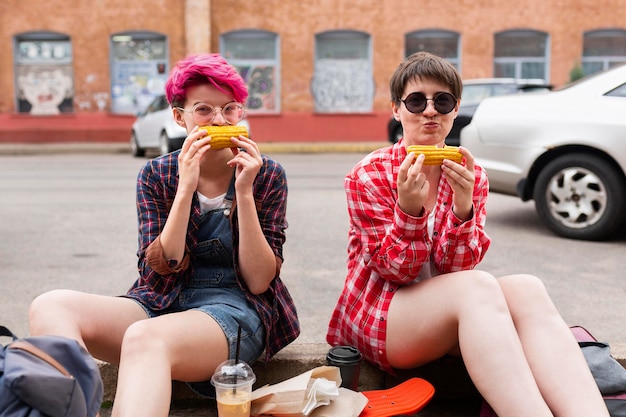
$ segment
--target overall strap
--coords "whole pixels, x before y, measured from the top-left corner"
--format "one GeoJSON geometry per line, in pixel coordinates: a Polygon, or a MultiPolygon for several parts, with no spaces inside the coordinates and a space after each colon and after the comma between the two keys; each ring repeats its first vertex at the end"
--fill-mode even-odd
{"type": "Polygon", "coordinates": [[[233,204],[235,192],[235,171],[233,171],[233,174],[228,190],[224,199],[224,203],[225,207],[224,214],[227,217],[229,217],[231,213],[231,208],[233,204]]]}

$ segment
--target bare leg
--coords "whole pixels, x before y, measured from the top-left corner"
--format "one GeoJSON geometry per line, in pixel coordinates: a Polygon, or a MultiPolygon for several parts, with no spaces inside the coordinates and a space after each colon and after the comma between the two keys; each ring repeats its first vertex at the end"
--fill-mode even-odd
{"type": "Polygon", "coordinates": [[[542,282],[534,276],[522,275],[500,277],[499,282],[505,296],[525,353],[535,378],[543,396],[556,416],[610,416],[582,353],[568,326],[561,317],[549,296],[542,282]]]}
{"type": "Polygon", "coordinates": [[[41,335],[57,335],[72,338],[79,342],[95,357],[114,364],[119,363],[119,354],[123,335],[130,324],[148,317],[142,308],[133,301],[125,298],[97,295],[68,290],[54,290],[38,296],[31,304],[29,311],[29,320],[30,334],[34,336],[41,335]]]}
{"type": "Polygon", "coordinates": [[[197,311],[178,312],[138,322],[130,326],[124,337],[122,349],[116,396],[112,416],[156,417],[168,415],[171,397],[171,380],[194,381],[209,380],[216,367],[229,356],[226,338],[220,326],[207,314],[197,311]]]}
{"type": "Polygon", "coordinates": [[[521,416],[548,417],[553,415],[543,399],[524,354],[503,294],[497,281],[492,275],[479,271],[465,271],[438,276],[400,289],[392,300],[388,315],[387,344],[387,356],[392,366],[400,368],[411,368],[436,359],[448,353],[461,351],[467,369],[475,385],[500,417],[521,416]]]}

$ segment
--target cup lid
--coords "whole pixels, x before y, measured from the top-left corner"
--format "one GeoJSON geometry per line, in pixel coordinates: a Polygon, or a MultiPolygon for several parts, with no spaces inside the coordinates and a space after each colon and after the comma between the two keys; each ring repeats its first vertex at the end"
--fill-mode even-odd
{"type": "Polygon", "coordinates": [[[215,386],[220,386],[225,385],[232,386],[236,382],[237,385],[246,385],[254,383],[256,381],[256,377],[251,367],[246,363],[242,361],[235,363],[235,359],[229,359],[229,360],[222,362],[216,369],[211,379],[211,383],[215,386]]]}
{"type": "Polygon", "coordinates": [[[353,363],[361,361],[362,355],[359,350],[355,347],[351,346],[337,346],[330,349],[327,355],[327,359],[331,360],[338,363],[353,363]]]}

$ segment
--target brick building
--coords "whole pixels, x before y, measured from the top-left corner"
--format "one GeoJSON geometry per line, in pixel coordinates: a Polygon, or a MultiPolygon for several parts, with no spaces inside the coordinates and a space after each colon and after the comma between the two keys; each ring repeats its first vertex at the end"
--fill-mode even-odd
{"type": "Polygon", "coordinates": [[[0,142],[47,141],[127,141],[134,114],[160,92],[172,64],[187,54],[208,51],[221,53],[244,75],[250,91],[248,115],[256,141],[385,141],[386,125],[390,115],[388,81],[396,66],[407,54],[426,49],[450,60],[465,78],[504,76],[544,79],[557,87],[567,82],[576,71],[588,73],[626,61],[626,3],[622,0],[462,0],[433,2],[409,0],[317,0],[252,2],[237,0],[78,0],[71,2],[56,0],[4,0],[0,1],[0,113],[0,142]]]}

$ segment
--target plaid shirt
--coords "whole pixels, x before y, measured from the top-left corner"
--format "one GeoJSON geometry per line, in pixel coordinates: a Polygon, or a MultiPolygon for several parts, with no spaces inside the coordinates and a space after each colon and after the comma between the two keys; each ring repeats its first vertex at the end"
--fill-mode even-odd
{"type": "MultiPolygon", "coordinates": [[[[151,259],[150,250],[161,243],[157,239],[164,226],[178,186],[178,151],[149,161],[139,172],[137,183],[137,202],[139,237],[138,266],[140,276],[127,293],[130,297],[140,299],[150,307],[157,310],[166,308],[175,300],[194,270],[192,254],[198,243],[197,233],[200,226],[201,211],[198,196],[194,195],[186,241],[185,259],[180,265],[169,265],[165,259],[151,259]]],[[[266,331],[266,360],[270,359],[273,355],[296,338],[300,332],[296,309],[290,294],[279,276],[282,259],[282,248],[285,240],[286,218],[287,184],[284,170],[278,163],[263,156],[263,165],[255,180],[253,191],[261,228],[277,259],[277,273],[268,290],[263,294],[255,295],[250,292],[241,278],[238,263],[238,227],[235,201],[232,208],[230,219],[233,233],[234,263],[241,288],[259,313],[266,331]]]]}
{"type": "Polygon", "coordinates": [[[477,165],[475,169],[475,186],[473,196],[473,218],[463,223],[452,211],[452,189],[443,177],[438,184],[438,195],[435,208],[434,229],[432,239],[428,232],[428,213],[422,217],[413,217],[403,212],[397,205],[397,178],[400,165],[406,156],[406,150],[401,141],[396,144],[373,152],[356,165],[346,177],[344,182],[350,220],[347,268],[348,272],[344,288],[330,320],[327,341],[332,345],[355,345],[368,360],[379,365],[385,371],[392,371],[386,357],[386,322],[388,309],[392,298],[398,288],[418,280],[423,265],[431,262],[440,273],[472,269],[481,261],[490,244],[490,238],[484,233],[485,208],[488,192],[488,181],[485,171],[477,165]]]}

